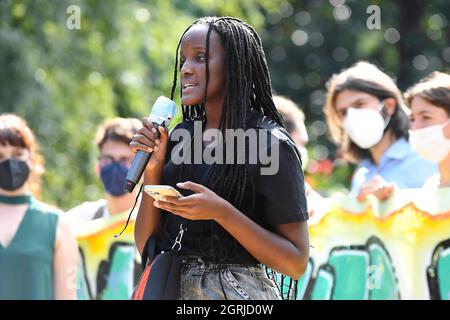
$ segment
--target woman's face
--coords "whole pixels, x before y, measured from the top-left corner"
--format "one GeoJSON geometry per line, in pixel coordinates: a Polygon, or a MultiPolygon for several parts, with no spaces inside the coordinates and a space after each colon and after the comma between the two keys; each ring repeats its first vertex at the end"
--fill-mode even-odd
{"type": "Polygon", "coordinates": [[[450,139],[450,123],[448,122],[450,119],[445,109],[434,105],[428,101],[416,95],[411,102],[411,129],[415,130],[435,125],[441,124],[448,123],[444,129],[444,133],[447,139],[450,139]]]}
{"type": "MultiPolygon", "coordinates": [[[[25,162],[30,170],[32,170],[32,162],[30,158],[30,152],[28,149],[11,145],[9,144],[4,145],[0,144],[0,164],[10,159],[20,160],[25,162]]],[[[12,190],[8,187],[5,189],[0,188],[2,194],[6,192],[14,194],[16,192],[23,192],[23,188],[26,188],[26,180],[24,185],[19,186],[18,189],[12,190]]]]}
{"type": "MultiPolygon", "coordinates": [[[[209,26],[205,25],[195,25],[185,33],[182,39],[180,49],[180,72],[182,91],[181,103],[184,105],[196,105],[204,102],[204,98],[206,83],[206,66],[205,62],[206,52],[206,38],[209,26]]],[[[215,31],[210,32],[209,53],[209,77],[206,101],[207,105],[221,105],[224,97],[226,81],[226,68],[225,51],[219,36],[215,31]]]]}

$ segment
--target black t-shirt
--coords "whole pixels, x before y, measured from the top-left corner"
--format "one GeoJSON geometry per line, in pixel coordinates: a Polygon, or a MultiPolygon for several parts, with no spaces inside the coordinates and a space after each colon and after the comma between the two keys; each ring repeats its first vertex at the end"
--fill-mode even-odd
{"type": "MultiPolygon", "coordinates": [[[[271,165],[263,165],[260,160],[255,164],[249,164],[247,183],[242,202],[238,209],[249,218],[268,230],[272,230],[275,225],[308,220],[308,214],[304,186],[304,177],[301,168],[301,158],[297,148],[285,130],[273,121],[256,111],[250,111],[247,122],[247,128],[262,129],[262,135],[257,135],[259,142],[262,137],[272,142],[272,147],[268,144],[270,151],[274,150],[274,143],[279,149],[279,169],[275,174],[265,175],[261,174],[261,169],[271,165]]],[[[187,228],[182,239],[181,256],[198,256],[215,262],[243,264],[258,264],[257,260],[251,255],[229,234],[217,222],[209,220],[190,221],[166,211],[162,211],[163,217],[163,227],[158,240],[158,247],[165,251],[170,250],[180,229],[180,224],[187,228]]],[[[177,165],[170,159],[173,147],[178,143],[171,140],[168,145],[165,166],[161,183],[172,186],[185,196],[192,194],[191,191],[176,187],[176,183],[180,182],[189,181],[204,185],[209,171],[214,166],[205,163],[177,165]]],[[[194,123],[185,121],[177,125],[171,133],[171,138],[176,129],[188,129],[192,134],[194,123]]]]}

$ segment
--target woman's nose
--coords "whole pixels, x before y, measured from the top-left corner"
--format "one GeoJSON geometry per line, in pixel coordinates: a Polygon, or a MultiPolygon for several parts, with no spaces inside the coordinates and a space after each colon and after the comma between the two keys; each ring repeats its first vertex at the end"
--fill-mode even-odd
{"type": "Polygon", "coordinates": [[[184,75],[191,75],[192,73],[192,69],[189,62],[187,61],[185,61],[182,65],[180,71],[181,74],[184,75]]]}
{"type": "Polygon", "coordinates": [[[410,120],[410,129],[412,130],[416,130],[421,128],[421,127],[417,120],[410,120]]]}

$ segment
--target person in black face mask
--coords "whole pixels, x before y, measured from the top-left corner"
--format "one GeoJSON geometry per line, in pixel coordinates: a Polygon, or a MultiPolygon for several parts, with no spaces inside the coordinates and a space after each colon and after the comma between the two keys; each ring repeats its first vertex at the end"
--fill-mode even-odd
{"type": "Polygon", "coordinates": [[[0,181],[0,188],[8,191],[12,191],[16,190],[24,185],[29,176],[30,171],[28,164],[24,161],[13,158],[9,158],[0,163],[0,176],[3,178],[0,181]]]}
{"type": "Polygon", "coordinates": [[[39,176],[43,172],[42,159],[37,151],[37,144],[33,134],[23,119],[13,114],[1,114],[0,119],[0,300],[11,299],[72,299],[76,298],[74,278],[76,280],[77,252],[76,241],[65,222],[61,219],[59,210],[53,208],[37,200],[34,196],[39,196],[40,192],[39,176]]]}
{"type": "Polygon", "coordinates": [[[96,169],[97,174],[101,180],[105,191],[105,199],[101,199],[93,202],[86,202],[68,211],[66,215],[71,223],[76,224],[84,223],[93,220],[128,213],[133,206],[138,188],[131,194],[125,192],[123,188],[128,170],[135,154],[130,150],[128,145],[131,141],[132,137],[142,125],[137,119],[131,118],[114,118],[107,120],[98,128],[96,138],[96,143],[100,153],[96,169]]]}

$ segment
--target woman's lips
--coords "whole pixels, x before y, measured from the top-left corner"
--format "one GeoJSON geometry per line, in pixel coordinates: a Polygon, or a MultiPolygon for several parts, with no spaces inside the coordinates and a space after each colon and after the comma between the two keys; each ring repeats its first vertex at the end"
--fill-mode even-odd
{"type": "Polygon", "coordinates": [[[184,94],[188,94],[192,92],[197,85],[195,84],[190,84],[186,85],[183,85],[182,93],[184,94]]]}

